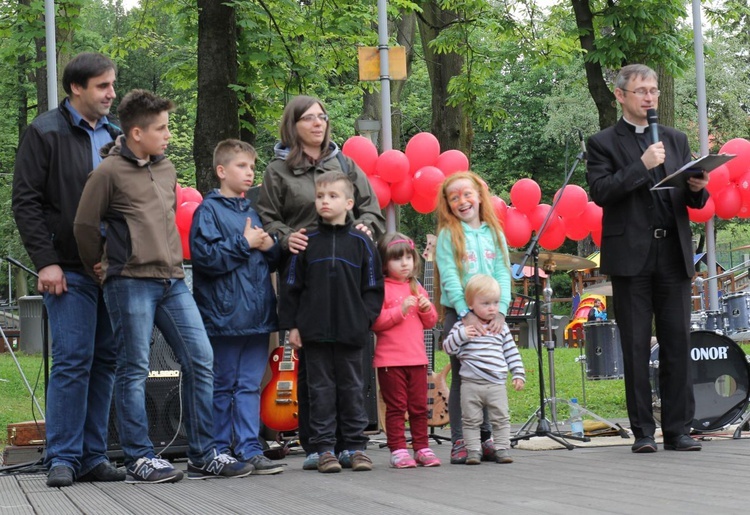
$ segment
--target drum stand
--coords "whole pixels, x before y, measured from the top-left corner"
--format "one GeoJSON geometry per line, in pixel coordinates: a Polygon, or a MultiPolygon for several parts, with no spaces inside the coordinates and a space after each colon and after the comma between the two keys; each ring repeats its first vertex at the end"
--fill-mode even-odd
{"type": "Polygon", "coordinates": [[[738,427],[735,430],[733,434],[733,439],[740,439],[743,429],[750,421],[750,409],[743,414],[738,423],[738,427]]]}

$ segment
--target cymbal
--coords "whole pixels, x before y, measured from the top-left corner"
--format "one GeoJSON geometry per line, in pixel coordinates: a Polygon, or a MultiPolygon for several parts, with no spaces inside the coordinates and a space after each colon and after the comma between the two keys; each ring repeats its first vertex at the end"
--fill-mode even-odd
{"type": "Polygon", "coordinates": [[[731,252],[736,251],[745,250],[750,249],[750,244],[749,244],[747,245],[746,245],[734,248],[730,250],[731,252]]]}
{"type": "MultiPolygon", "coordinates": [[[[595,262],[581,257],[572,255],[547,251],[539,252],[538,260],[540,268],[548,272],[553,272],[557,270],[573,270],[595,268],[596,264],[595,262]]],[[[520,264],[526,252],[513,252],[509,255],[511,263],[520,264]]],[[[525,264],[532,265],[531,259],[525,264]]]]}
{"type": "Polygon", "coordinates": [[[599,295],[612,296],[613,292],[611,282],[605,281],[606,282],[601,282],[588,287],[583,290],[583,294],[594,294],[599,295]]]}

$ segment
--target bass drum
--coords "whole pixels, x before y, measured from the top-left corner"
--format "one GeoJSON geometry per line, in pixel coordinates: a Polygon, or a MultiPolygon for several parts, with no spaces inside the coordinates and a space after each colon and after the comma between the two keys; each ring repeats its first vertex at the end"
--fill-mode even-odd
{"type": "MultiPolygon", "coordinates": [[[[711,331],[696,331],[691,333],[691,368],[695,405],[695,411],[692,427],[695,432],[709,432],[724,428],[739,419],[747,406],[750,395],[750,367],[745,352],[731,339],[711,331]]],[[[650,372],[653,402],[653,410],[655,419],[660,422],[661,404],[659,389],[659,347],[658,342],[652,349],[650,361],[650,372]]]]}

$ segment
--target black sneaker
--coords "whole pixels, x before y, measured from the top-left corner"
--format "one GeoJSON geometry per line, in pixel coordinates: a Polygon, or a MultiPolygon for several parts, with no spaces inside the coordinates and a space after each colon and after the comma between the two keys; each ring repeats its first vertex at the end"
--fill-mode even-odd
{"type": "Polygon", "coordinates": [[[126,476],[126,472],[124,468],[118,468],[108,461],[104,461],[96,466],[91,470],[77,479],[78,482],[115,482],[124,481],[126,476]]]}
{"type": "Polygon", "coordinates": [[[215,454],[213,459],[201,465],[188,461],[188,479],[203,479],[220,477],[233,478],[238,478],[245,477],[253,473],[254,467],[252,463],[248,462],[241,462],[226,454],[215,454]]]}
{"type": "Polygon", "coordinates": [[[183,472],[174,468],[168,461],[160,458],[154,458],[142,457],[128,467],[126,474],[125,482],[130,484],[145,483],[156,483],[179,482],[183,477],[183,472]]]}
{"type": "Polygon", "coordinates": [[[271,475],[280,473],[284,471],[284,466],[281,464],[275,463],[264,455],[260,454],[250,458],[245,462],[252,465],[254,468],[251,475],[271,475]]]}
{"type": "Polygon", "coordinates": [[[74,481],[74,476],[73,469],[64,465],[57,465],[50,469],[48,473],[48,477],[46,483],[48,487],[64,487],[71,486],[74,481]]]}

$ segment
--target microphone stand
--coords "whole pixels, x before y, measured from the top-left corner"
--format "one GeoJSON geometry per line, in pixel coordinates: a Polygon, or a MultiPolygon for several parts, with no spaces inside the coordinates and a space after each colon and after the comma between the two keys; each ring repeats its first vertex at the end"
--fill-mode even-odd
{"type": "MultiPolygon", "coordinates": [[[[571,439],[586,442],[590,441],[590,437],[564,434],[558,431],[552,431],[550,420],[546,417],[545,406],[549,404],[552,422],[557,429],[556,408],[558,402],[573,405],[569,400],[556,398],[554,363],[554,354],[555,344],[552,333],[551,316],[552,318],[551,299],[552,292],[550,288],[545,288],[545,294],[547,321],[547,338],[544,342],[548,352],[548,361],[550,380],[550,398],[546,398],[544,382],[544,368],[542,348],[542,330],[540,302],[539,255],[538,241],[547,226],[556,206],[563,194],[562,192],[554,201],[539,230],[534,235],[524,256],[514,272],[514,278],[518,279],[517,274],[523,274],[523,269],[529,258],[533,258],[534,274],[534,284],[535,314],[537,325],[537,355],[539,375],[539,386],[540,404],[538,409],[525,423],[511,440],[511,445],[515,446],[519,440],[527,440],[537,436],[549,438],[569,450],[573,450],[576,447],[565,439],[571,439]],[[536,429],[531,431],[532,424],[536,420],[536,429]]],[[[579,137],[581,141],[582,151],[577,155],[571,168],[565,177],[561,190],[564,190],[578,165],[586,156],[582,133],[579,130],[579,137]]],[[[579,412],[588,414],[614,428],[618,431],[623,438],[628,438],[627,433],[624,429],[602,418],[583,407],[579,406],[579,412]]]]}

